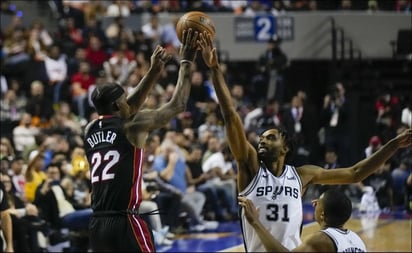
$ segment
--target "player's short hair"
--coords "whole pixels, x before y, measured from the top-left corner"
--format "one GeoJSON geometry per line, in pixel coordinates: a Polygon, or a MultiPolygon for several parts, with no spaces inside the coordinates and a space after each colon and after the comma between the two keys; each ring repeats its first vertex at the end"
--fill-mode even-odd
{"type": "Polygon", "coordinates": [[[124,89],[118,84],[114,83],[104,83],[106,84],[97,85],[95,89],[93,91],[91,97],[93,103],[96,110],[98,114],[109,114],[113,112],[118,110],[117,105],[116,107],[115,101],[125,93],[124,89]]]}
{"type": "Polygon", "coordinates": [[[338,189],[332,188],[327,190],[323,194],[323,204],[325,217],[325,221],[328,226],[339,227],[345,224],[350,217],[352,212],[352,205],[351,200],[347,197],[345,193],[338,189]]]}

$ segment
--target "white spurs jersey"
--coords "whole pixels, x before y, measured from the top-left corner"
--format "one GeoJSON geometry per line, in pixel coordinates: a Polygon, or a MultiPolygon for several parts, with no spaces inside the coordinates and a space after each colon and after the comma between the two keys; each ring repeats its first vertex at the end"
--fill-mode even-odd
{"type": "MultiPolygon", "coordinates": [[[[259,208],[259,217],[261,222],[282,245],[290,250],[294,249],[301,244],[300,234],[302,221],[302,198],[301,200],[302,184],[300,178],[294,167],[286,165],[282,174],[280,177],[276,177],[268,170],[261,166],[258,172],[249,185],[239,194],[253,201],[255,206],[259,208]]],[[[246,252],[264,252],[265,249],[253,227],[249,224],[244,214],[243,208],[241,211],[241,222],[242,230],[246,252]]]]}
{"type": "Polygon", "coordinates": [[[331,238],[335,245],[337,250],[336,252],[366,252],[366,247],[364,243],[360,237],[355,233],[350,230],[346,229],[340,229],[330,227],[322,230],[320,230],[329,236],[331,238]]]}

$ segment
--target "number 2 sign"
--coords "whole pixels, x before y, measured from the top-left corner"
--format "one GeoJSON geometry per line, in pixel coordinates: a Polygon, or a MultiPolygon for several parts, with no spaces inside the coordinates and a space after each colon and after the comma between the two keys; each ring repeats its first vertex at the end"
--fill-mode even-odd
{"type": "Polygon", "coordinates": [[[275,17],[271,15],[264,15],[260,16],[256,16],[254,19],[255,41],[262,41],[267,42],[275,33],[276,35],[276,24],[275,17]]]}

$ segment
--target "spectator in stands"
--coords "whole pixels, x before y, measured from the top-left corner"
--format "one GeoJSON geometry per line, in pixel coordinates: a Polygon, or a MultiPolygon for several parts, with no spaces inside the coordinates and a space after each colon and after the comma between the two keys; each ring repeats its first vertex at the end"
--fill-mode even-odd
{"type": "Polygon", "coordinates": [[[209,90],[205,83],[204,77],[201,71],[193,71],[191,77],[191,89],[189,99],[187,105],[187,111],[190,111],[192,116],[193,122],[193,127],[198,128],[204,121],[204,113],[206,110],[208,101],[212,100],[209,90]]]}
{"type": "Polygon", "coordinates": [[[100,70],[102,70],[103,63],[108,60],[108,55],[104,48],[100,39],[96,36],[91,36],[89,39],[87,48],[86,49],[86,60],[90,62],[91,66],[91,73],[95,74],[96,73],[100,70]]]}
{"type": "Polygon", "coordinates": [[[23,113],[24,113],[27,100],[18,97],[15,90],[11,89],[8,89],[0,101],[0,108],[1,106],[0,112],[1,134],[2,136],[6,136],[11,139],[12,137],[13,128],[18,125],[23,113]]]}
{"type": "Polygon", "coordinates": [[[272,5],[270,11],[271,14],[276,17],[277,16],[282,15],[286,13],[286,9],[284,5],[284,1],[280,0],[274,0],[273,2],[272,0],[272,5]]]}
{"type": "Polygon", "coordinates": [[[16,27],[16,28],[10,31],[10,35],[5,38],[2,50],[5,56],[4,62],[3,71],[9,75],[17,78],[24,72],[27,65],[30,59],[30,57],[27,51],[28,47],[28,42],[26,37],[24,28],[20,27],[16,27]]]}
{"type": "Polygon", "coordinates": [[[128,36],[132,37],[133,35],[133,31],[128,27],[124,24],[124,18],[122,17],[115,17],[111,22],[106,28],[105,30],[105,34],[107,39],[108,47],[111,48],[117,48],[119,45],[119,38],[121,37],[122,31],[126,33],[128,36]]]}
{"type": "Polygon", "coordinates": [[[31,50],[31,57],[35,60],[39,61],[43,61],[45,58],[47,54],[47,48],[53,44],[53,40],[48,30],[44,27],[43,23],[39,20],[34,20],[32,23],[30,28],[28,32],[29,32],[29,36],[28,41],[29,45],[29,50],[31,50]]]}
{"type": "Polygon", "coordinates": [[[172,46],[177,49],[180,47],[181,43],[179,40],[177,36],[176,29],[176,25],[179,19],[179,16],[175,15],[174,14],[171,18],[171,21],[164,25],[163,28],[161,36],[161,40],[162,44],[168,45],[172,46]]]}
{"type": "Polygon", "coordinates": [[[0,174],[1,181],[5,188],[5,193],[8,199],[10,208],[9,211],[11,215],[13,230],[13,247],[16,252],[36,252],[41,250],[38,243],[37,234],[38,231],[41,227],[42,223],[45,228],[45,222],[39,218],[38,214],[38,210],[36,206],[30,203],[25,203],[25,201],[18,196],[14,191],[12,182],[10,176],[6,174],[0,174]]]}
{"type": "Polygon", "coordinates": [[[1,238],[0,243],[0,247],[3,251],[3,247],[5,250],[5,252],[14,252],[13,243],[13,230],[11,216],[9,208],[8,198],[3,184],[4,183],[0,182],[0,223],[1,231],[4,237],[6,246],[3,245],[3,241],[1,238]]]}
{"type": "Polygon", "coordinates": [[[54,130],[56,129],[63,133],[66,137],[73,138],[73,136],[80,135],[82,134],[82,128],[85,124],[84,120],[86,119],[79,118],[79,116],[72,112],[70,105],[66,102],[63,101],[59,103],[59,107],[55,114],[53,116],[51,120],[51,126],[52,124],[54,130]]]}
{"type": "Polygon", "coordinates": [[[82,28],[82,36],[84,40],[84,41],[88,41],[91,36],[97,36],[101,40],[103,45],[106,45],[107,41],[105,33],[101,26],[101,22],[94,16],[93,16],[87,20],[86,25],[86,26],[82,28]]]}
{"type": "Polygon", "coordinates": [[[61,177],[62,173],[58,164],[51,163],[47,167],[46,172],[47,176],[36,189],[34,204],[39,207],[41,217],[50,223],[52,229],[59,230],[63,228],[73,229],[74,230],[83,229],[87,230],[90,217],[93,211],[89,208],[80,210],[76,210],[66,197],[66,194],[61,185],[61,177]]]}
{"type": "Polygon", "coordinates": [[[397,0],[395,4],[395,10],[398,12],[407,13],[411,13],[412,8],[412,4],[410,0],[397,0]]]}
{"type": "Polygon", "coordinates": [[[267,41],[267,47],[263,53],[263,54],[259,56],[259,62],[258,60],[259,69],[264,76],[265,83],[267,83],[266,87],[262,88],[266,99],[276,98],[275,99],[282,103],[284,95],[284,72],[286,68],[288,63],[288,59],[286,55],[281,48],[281,40],[282,39],[275,35],[267,41]]]}
{"type": "Polygon", "coordinates": [[[142,29],[145,39],[147,39],[151,41],[153,48],[153,45],[161,44],[161,37],[163,33],[163,26],[160,22],[159,16],[156,14],[152,14],[149,19],[149,21],[143,24],[142,29]]]}
{"type": "Polygon", "coordinates": [[[36,194],[36,190],[38,186],[42,183],[42,181],[46,179],[46,175],[43,170],[45,162],[45,157],[44,153],[50,144],[52,139],[48,138],[42,142],[40,146],[35,152],[30,155],[26,171],[25,172],[25,187],[24,185],[25,199],[29,202],[33,202],[35,198],[36,194]]]}
{"type": "Polygon", "coordinates": [[[77,115],[82,119],[86,119],[86,100],[89,89],[91,85],[95,84],[96,80],[95,77],[91,71],[90,63],[86,61],[81,61],[79,67],[79,71],[73,74],[71,78],[71,96],[73,104],[73,108],[74,108],[77,115]]]}
{"type": "Polygon", "coordinates": [[[84,11],[86,6],[89,4],[89,0],[62,0],[63,5],[61,9],[61,17],[66,17],[73,18],[76,27],[84,27],[85,21],[85,15],[84,11]]]}
{"type": "Polygon", "coordinates": [[[15,152],[13,147],[12,142],[9,138],[5,137],[1,137],[0,142],[0,159],[5,159],[10,160],[14,158],[15,156],[15,152]]]}
{"type": "Polygon", "coordinates": [[[372,14],[378,11],[379,11],[379,4],[377,0],[369,0],[368,2],[367,13],[372,14]]]}
{"type": "Polygon", "coordinates": [[[67,76],[68,70],[68,66],[66,60],[67,60],[65,55],[61,53],[61,48],[58,44],[54,44],[49,48],[48,53],[44,61],[44,64],[47,76],[48,82],[50,89],[45,89],[45,95],[51,97],[54,105],[58,104],[63,96],[64,86],[67,85],[68,75],[67,76]]]}
{"type": "Polygon", "coordinates": [[[126,43],[122,43],[119,48],[114,51],[112,55],[108,60],[103,63],[103,66],[107,80],[107,81],[112,82],[116,82],[122,86],[126,86],[128,78],[137,65],[137,63],[134,59],[134,53],[128,50],[128,47],[126,43]]]}
{"type": "Polygon", "coordinates": [[[79,68],[80,62],[87,61],[86,56],[86,49],[83,47],[77,47],[75,51],[74,56],[72,57],[69,56],[67,60],[68,70],[68,76],[71,78],[74,74],[78,72],[79,68]]]}
{"type": "Polygon", "coordinates": [[[11,177],[12,186],[15,192],[16,197],[17,196],[24,201],[26,201],[25,196],[25,190],[24,192],[25,186],[25,177],[23,173],[26,164],[22,156],[15,156],[11,161],[9,174],[11,177]]]}
{"type": "Polygon", "coordinates": [[[239,114],[243,120],[245,117],[249,112],[253,106],[251,100],[250,95],[245,94],[245,86],[239,83],[234,83],[231,88],[231,95],[233,100],[236,105],[236,110],[239,114]]]}
{"type": "Polygon", "coordinates": [[[365,157],[368,157],[379,149],[382,145],[382,144],[381,140],[379,136],[374,135],[374,136],[371,137],[369,141],[369,145],[365,148],[365,157]]]}
{"type": "Polygon", "coordinates": [[[204,138],[204,133],[207,131],[212,132],[215,137],[219,140],[223,140],[225,136],[224,128],[223,128],[222,124],[218,120],[218,118],[215,111],[208,113],[208,115],[207,115],[204,123],[200,125],[197,129],[199,138],[204,138]]]}
{"type": "Polygon", "coordinates": [[[410,129],[412,126],[412,97],[410,97],[405,100],[405,104],[402,110],[401,115],[401,123],[409,127],[410,129]]]}
{"type": "MultiPolygon", "coordinates": [[[[204,173],[209,174],[205,185],[210,185],[215,189],[214,194],[216,194],[215,198],[217,199],[221,206],[221,208],[225,208],[229,219],[235,219],[238,208],[236,203],[236,174],[233,168],[233,160],[228,146],[224,143],[219,143],[216,137],[211,137],[208,142],[208,148],[205,152],[202,158],[202,169],[204,173]]],[[[223,218],[222,216],[217,218],[223,218]]]]}
{"type": "Polygon", "coordinates": [[[44,84],[40,81],[36,80],[31,83],[30,88],[30,94],[25,108],[26,112],[32,116],[32,122],[34,126],[41,127],[45,127],[49,126],[50,120],[54,113],[53,105],[51,99],[47,98],[44,92],[44,88],[45,90],[44,84]]]}
{"type": "Polygon", "coordinates": [[[191,228],[197,231],[203,231],[208,223],[204,222],[201,215],[206,200],[204,194],[194,190],[194,187],[188,185],[186,176],[186,166],[184,158],[179,152],[179,149],[172,139],[168,138],[164,138],[160,147],[159,154],[155,156],[153,167],[159,174],[160,178],[177,188],[180,191],[182,204],[188,213],[191,220],[190,222],[191,228]]]}
{"type": "Polygon", "coordinates": [[[270,99],[261,107],[259,107],[247,114],[244,121],[245,123],[244,127],[246,131],[253,131],[258,134],[268,127],[279,126],[283,125],[283,118],[281,110],[279,101],[275,99],[270,99]]]}
{"type": "Polygon", "coordinates": [[[129,8],[130,1],[120,0],[113,0],[111,4],[107,7],[106,12],[106,17],[126,17],[130,16],[130,6],[129,8]]]}
{"type": "Polygon", "coordinates": [[[339,10],[346,11],[348,11],[352,10],[352,1],[350,0],[341,0],[340,7],[339,5],[339,10]]]}
{"type": "Polygon", "coordinates": [[[220,0],[221,9],[237,14],[241,14],[246,6],[247,6],[248,1],[246,0],[240,0],[236,1],[228,0],[220,0]]]}
{"type": "Polygon", "coordinates": [[[39,132],[40,131],[38,127],[32,125],[32,118],[30,114],[28,113],[23,113],[18,126],[16,126],[13,130],[13,140],[14,146],[16,153],[20,155],[23,154],[24,150],[28,147],[35,144],[35,137],[39,132]]]}
{"type": "Polygon", "coordinates": [[[253,17],[257,15],[266,13],[266,12],[269,7],[269,6],[266,5],[259,0],[250,0],[244,9],[243,14],[245,16],[253,17]]]}
{"type": "Polygon", "coordinates": [[[323,107],[321,111],[321,126],[323,127],[325,136],[325,147],[333,147],[336,151],[343,167],[350,163],[348,154],[349,152],[348,145],[348,135],[350,115],[348,105],[351,101],[347,101],[345,94],[345,89],[342,83],[336,83],[331,86],[328,93],[324,97],[323,107]]]}
{"type": "Polygon", "coordinates": [[[404,207],[405,203],[406,189],[406,184],[405,184],[408,177],[412,170],[412,166],[410,162],[412,159],[411,157],[410,159],[406,159],[402,160],[398,167],[392,170],[391,174],[393,183],[393,197],[394,205],[397,206],[404,207]]]}
{"type": "Polygon", "coordinates": [[[205,217],[210,218],[208,217],[210,208],[214,215],[214,219],[218,220],[223,221],[224,217],[223,209],[221,207],[216,189],[212,184],[207,184],[206,181],[212,177],[212,174],[204,173],[202,169],[202,162],[203,150],[202,146],[198,145],[192,145],[188,151],[188,156],[186,160],[187,170],[186,174],[188,179],[188,185],[194,186],[196,190],[203,193],[206,197],[205,210],[205,217]]]}
{"type": "Polygon", "coordinates": [[[316,135],[317,127],[313,122],[314,120],[314,115],[309,108],[305,108],[307,103],[303,103],[306,98],[304,94],[299,96],[298,94],[292,97],[290,104],[282,113],[282,123],[285,128],[290,135],[294,138],[296,151],[291,159],[298,165],[308,164],[314,153],[313,148],[315,140],[314,136],[316,135]]]}
{"type": "Polygon", "coordinates": [[[396,130],[398,122],[399,124],[398,117],[398,113],[400,113],[399,103],[400,103],[398,96],[392,94],[391,90],[384,90],[378,97],[375,103],[375,107],[377,112],[376,123],[378,134],[382,139],[383,142],[385,143],[396,135],[396,130]]]}
{"type": "Polygon", "coordinates": [[[59,39],[62,43],[62,50],[65,54],[72,57],[77,47],[82,47],[87,42],[84,38],[82,32],[81,26],[77,26],[75,21],[73,17],[67,17],[66,19],[65,17],[65,22],[60,25],[59,30],[59,39]]]}
{"type": "Polygon", "coordinates": [[[380,208],[385,211],[389,211],[393,210],[394,206],[393,191],[393,181],[390,172],[390,163],[386,162],[372,174],[362,181],[361,186],[371,186],[375,192],[378,202],[380,208]]]}
{"type": "Polygon", "coordinates": [[[139,207],[139,211],[142,216],[148,219],[148,221],[152,228],[155,243],[159,246],[164,245],[172,245],[174,241],[168,240],[167,236],[169,232],[169,226],[163,226],[160,215],[157,213],[159,210],[157,203],[153,200],[158,193],[158,189],[154,188],[147,187],[147,185],[143,179],[142,184],[142,201],[139,207]]]}

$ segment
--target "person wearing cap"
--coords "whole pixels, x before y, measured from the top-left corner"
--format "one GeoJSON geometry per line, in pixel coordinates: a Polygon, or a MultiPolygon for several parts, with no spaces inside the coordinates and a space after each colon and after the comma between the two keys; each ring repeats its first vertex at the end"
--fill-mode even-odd
{"type": "Polygon", "coordinates": [[[176,88],[170,101],[155,110],[141,109],[148,94],[160,76],[165,64],[171,57],[162,46],[157,46],[151,57],[151,66],[142,80],[128,96],[120,85],[113,83],[109,83],[96,86],[92,94],[92,101],[99,116],[85,127],[85,147],[87,159],[90,165],[91,171],[90,177],[92,186],[91,205],[93,216],[90,223],[90,243],[92,251],[101,252],[124,252],[128,251],[141,252],[155,252],[155,246],[152,233],[150,228],[143,218],[144,214],[139,211],[139,206],[142,200],[142,194],[141,190],[142,178],[143,151],[146,139],[150,131],[163,127],[173,118],[185,110],[186,105],[190,92],[190,82],[191,66],[196,57],[198,33],[190,29],[183,32],[182,45],[179,52],[181,59],[176,88]]]}
{"type": "Polygon", "coordinates": [[[382,144],[381,141],[380,137],[375,135],[376,136],[372,136],[369,141],[369,145],[365,148],[365,157],[368,157],[380,148],[382,144]]]}

